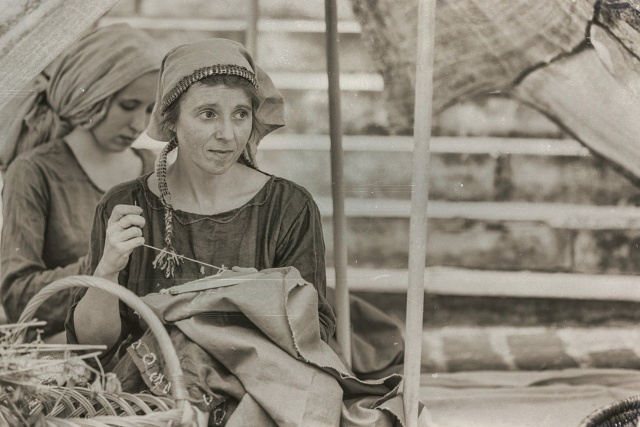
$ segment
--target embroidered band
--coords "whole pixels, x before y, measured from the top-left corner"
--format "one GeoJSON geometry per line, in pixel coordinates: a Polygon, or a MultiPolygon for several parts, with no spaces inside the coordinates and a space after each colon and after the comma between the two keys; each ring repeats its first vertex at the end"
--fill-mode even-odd
{"type": "Polygon", "coordinates": [[[204,67],[196,70],[190,75],[184,77],[165,95],[162,101],[162,112],[165,112],[174,101],[192,85],[208,76],[217,75],[232,75],[241,77],[249,81],[258,91],[258,84],[254,73],[244,67],[236,65],[229,65],[219,64],[214,66],[204,67]]]}

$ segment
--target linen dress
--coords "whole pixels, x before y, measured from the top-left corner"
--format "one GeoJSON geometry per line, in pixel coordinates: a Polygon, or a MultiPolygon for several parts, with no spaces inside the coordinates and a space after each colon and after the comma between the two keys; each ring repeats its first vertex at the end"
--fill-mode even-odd
{"type": "MultiPolygon", "coordinates": [[[[90,179],[67,144],[60,139],[42,145],[18,157],[11,165],[4,176],[3,199],[3,223],[0,254],[1,282],[0,296],[9,321],[15,323],[29,300],[41,289],[56,279],[86,273],[87,267],[85,256],[89,249],[91,229],[96,206],[104,194],[90,179]]],[[[44,336],[63,331],[67,313],[74,293],[70,290],[52,297],[42,305],[36,314],[37,319],[48,321],[44,336]]],[[[143,173],[152,172],[156,155],[151,150],[133,150],[143,161],[143,173]]]]}
{"type": "MultiPolygon", "coordinates": [[[[301,186],[282,178],[270,176],[265,185],[251,200],[239,208],[213,215],[203,215],[173,210],[173,247],[178,254],[218,267],[252,267],[260,270],[279,267],[295,267],[306,281],[314,285],[318,293],[319,328],[322,339],[328,341],[335,331],[335,316],[325,297],[326,293],[325,250],[319,211],[310,194],[301,186]]],[[[114,207],[119,204],[137,205],[143,208],[142,215],[146,221],[143,231],[144,243],[159,249],[164,247],[165,222],[162,202],[147,186],[148,175],[115,187],[109,191],[98,205],[92,234],[89,261],[90,271],[94,271],[102,256],[108,220],[114,207]]],[[[134,250],[126,267],[118,274],[118,282],[136,294],[142,296],[217,273],[215,268],[188,261],[182,261],[172,278],[167,278],[162,270],[153,268],[153,262],[159,251],[143,246],[134,250]]],[[[144,327],[135,313],[121,302],[120,309],[122,332],[119,342],[101,357],[102,364],[110,364],[114,355],[122,356],[130,344],[140,339],[144,332],[144,327]]],[[[73,321],[73,314],[78,301],[86,291],[80,290],[66,322],[68,341],[77,343],[73,321]]]]}

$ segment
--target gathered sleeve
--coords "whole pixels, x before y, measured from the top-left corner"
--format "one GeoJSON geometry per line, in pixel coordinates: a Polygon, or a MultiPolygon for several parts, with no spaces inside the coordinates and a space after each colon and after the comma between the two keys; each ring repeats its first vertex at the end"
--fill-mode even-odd
{"type": "Polygon", "coordinates": [[[304,279],[314,285],[318,292],[318,309],[322,340],[327,341],[335,332],[335,316],[331,307],[326,299],[326,283],[325,248],[319,209],[311,197],[298,213],[293,215],[294,219],[279,242],[276,252],[275,264],[280,267],[291,266],[297,268],[304,279]]]}
{"type": "MultiPolygon", "coordinates": [[[[2,303],[9,321],[15,323],[31,298],[47,285],[58,279],[72,275],[85,274],[86,268],[86,257],[80,257],[74,262],[62,267],[48,269],[43,258],[44,247],[50,196],[48,184],[37,166],[27,160],[17,159],[11,166],[4,177],[3,193],[3,223],[0,247],[0,255],[1,279],[0,292],[2,303]]],[[[67,311],[72,299],[72,290],[67,290],[54,295],[42,304],[35,314],[36,318],[47,321],[44,331],[45,336],[64,330],[64,324],[67,311]]]]}

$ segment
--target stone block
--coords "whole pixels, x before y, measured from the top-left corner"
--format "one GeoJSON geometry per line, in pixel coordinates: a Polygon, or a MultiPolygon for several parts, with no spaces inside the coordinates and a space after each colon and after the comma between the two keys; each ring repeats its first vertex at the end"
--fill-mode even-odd
{"type": "Polygon", "coordinates": [[[598,368],[636,369],[640,369],[640,359],[637,354],[630,349],[626,348],[621,348],[617,349],[613,349],[604,351],[590,352],[589,357],[591,362],[591,366],[598,368]]]}
{"type": "Polygon", "coordinates": [[[150,29],[146,31],[158,42],[158,49],[162,52],[167,52],[173,48],[180,45],[198,41],[209,38],[217,37],[230,39],[242,43],[244,42],[244,35],[240,32],[218,32],[196,31],[168,30],[158,30],[150,29]]]}
{"type": "MultiPolygon", "coordinates": [[[[345,196],[355,198],[385,198],[410,200],[411,193],[412,154],[407,152],[344,152],[345,196]]],[[[431,156],[430,171],[430,199],[435,200],[463,201],[490,200],[494,197],[494,181],[493,172],[496,165],[495,158],[488,155],[435,154],[431,156]]],[[[330,157],[329,151],[279,151],[259,150],[258,159],[261,168],[270,173],[290,179],[306,188],[316,197],[327,197],[331,196],[330,157]]],[[[304,135],[300,140],[300,144],[304,144],[304,135]]]]}
{"type": "Polygon", "coordinates": [[[477,334],[460,336],[452,335],[443,335],[442,341],[443,352],[450,372],[480,370],[507,370],[508,366],[500,355],[493,350],[491,343],[487,334],[483,333],[475,333],[477,334]]]}
{"type": "Polygon", "coordinates": [[[510,159],[512,192],[511,196],[512,200],[536,202],[550,202],[603,205],[613,205],[636,204],[640,196],[640,190],[605,161],[594,157],[587,157],[511,155],[510,159]]]}
{"type": "Polygon", "coordinates": [[[179,3],[174,0],[143,0],[141,3],[141,15],[148,17],[159,17],[213,19],[246,19],[249,9],[249,1],[243,1],[203,0],[181,0],[179,3]]]}
{"type": "MultiPolygon", "coordinates": [[[[326,73],[326,33],[291,33],[261,32],[258,41],[258,62],[264,69],[288,72],[307,72],[326,73]]],[[[339,54],[339,64],[341,73],[377,73],[375,66],[367,50],[362,49],[362,43],[359,34],[347,33],[340,35],[339,54]]]]}
{"type": "Polygon", "coordinates": [[[596,274],[602,273],[617,274],[640,274],[640,230],[580,230],[576,232],[573,267],[574,272],[596,274]]]}
{"type": "Polygon", "coordinates": [[[523,370],[535,370],[558,369],[574,368],[578,367],[578,363],[569,355],[565,351],[563,344],[559,337],[551,333],[541,333],[539,334],[520,334],[507,336],[507,341],[514,359],[517,368],[523,370]]]}
{"type": "MultiPolygon", "coordinates": [[[[249,10],[249,1],[199,0],[182,0],[178,3],[174,0],[143,0],[141,5],[143,15],[157,17],[177,17],[186,18],[191,17],[221,19],[225,18],[242,19],[246,18],[249,10]]],[[[311,19],[324,20],[324,2],[294,2],[283,0],[269,0],[259,2],[260,17],[265,18],[292,19],[311,19]]],[[[337,0],[338,16],[340,20],[355,20],[349,0],[337,0]]]]}
{"type": "MultiPolygon", "coordinates": [[[[325,14],[323,2],[313,1],[307,1],[293,2],[289,0],[269,0],[260,2],[261,13],[263,16],[296,19],[311,19],[324,20],[325,14]]],[[[337,14],[339,20],[355,20],[350,0],[336,0],[337,14]]]]}
{"type": "MultiPolygon", "coordinates": [[[[300,90],[282,89],[286,107],[286,132],[298,134],[314,134],[329,135],[329,127],[328,94],[322,90],[300,90]]],[[[371,134],[386,134],[386,117],[384,101],[378,92],[356,92],[343,90],[341,95],[342,121],[342,129],[344,135],[371,134]]]]}
{"type": "MultiPolygon", "coordinates": [[[[429,220],[426,264],[481,269],[497,269],[501,270],[514,269],[556,271],[568,271],[571,267],[571,236],[542,224],[536,223],[492,223],[452,219],[450,220],[429,220]]],[[[347,240],[350,265],[356,267],[385,268],[406,268],[408,264],[409,228],[409,220],[401,218],[359,218],[348,218],[348,233],[347,240]]],[[[332,231],[330,218],[323,218],[323,225],[327,250],[327,264],[332,265],[332,231]]]]}

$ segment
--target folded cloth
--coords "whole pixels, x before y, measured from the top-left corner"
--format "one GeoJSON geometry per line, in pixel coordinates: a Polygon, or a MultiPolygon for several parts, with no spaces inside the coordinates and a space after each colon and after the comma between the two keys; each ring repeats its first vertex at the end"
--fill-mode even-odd
{"type": "MultiPolygon", "coordinates": [[[[321,339],[317,309],[317,293],[312,285],[304,281],[296,269],[291,267],[265,270],[251,276],[251,280],[228,281],[230,275],[241,276],[245,273],[225,273],[224,277],[203,278],[197,282],[210,281],[210,289],[177,294],[150,294],[142,298],[163,321],[172,325],[170,332],[185,372],[187,386],[194,401],[202,400],[220,405],[228,395],[240,401],[225,425],[330,426],[387,426],[404,425],[402,400],[400,392],[401,375],[395,374],[373,380],[360,380],[345,367],[336,353],[321,339]]],[[[160,380],[150,361],[162,365],[162,356],[153,336],[147,333],[138,344],[134,344],[128,352],[150,390],[160,395],[168,390],[166,379],[160,380]]]]}
{"type": "MultiPolygon", "coordinates": [[[[351,327],[351,369],[359,379],[369,379],[382,378],[394,373],[402,373],[404,365],[404,347],[403,326],[396,320],[375,306],[355,295],[349,295],[349,300],[351,327]]],[[[344,354],[334,335],[328,343],[344,361],[344,354]]],[[[332,307],[336,307],[334,288],[327,287],[327,300],[332,307]]]]}

